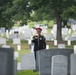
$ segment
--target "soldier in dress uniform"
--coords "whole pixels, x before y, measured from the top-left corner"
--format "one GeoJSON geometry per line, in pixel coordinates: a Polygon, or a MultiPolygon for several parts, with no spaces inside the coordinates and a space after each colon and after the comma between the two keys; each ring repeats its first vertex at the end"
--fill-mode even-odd
{"type": "Polygon", "coordinates": [[[40,28],[36,28],[37,34],[34,36],[33,37],[32,43],[34,43],[34,49],[35,61],[36,59],[36,51],[44,49],[46,49],[46,41],[44,36],[42,35],[41,34],[42,29],[40,28]]]}

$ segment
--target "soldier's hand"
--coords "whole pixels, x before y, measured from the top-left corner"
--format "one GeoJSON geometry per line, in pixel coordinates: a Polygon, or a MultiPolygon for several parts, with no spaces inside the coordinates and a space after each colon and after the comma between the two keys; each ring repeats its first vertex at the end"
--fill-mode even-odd
{"type": "Polygon", "coordinates": [[[34,34],[34,39],[37,39],[38,37],[37,33],[35,36],[34,34]]]}

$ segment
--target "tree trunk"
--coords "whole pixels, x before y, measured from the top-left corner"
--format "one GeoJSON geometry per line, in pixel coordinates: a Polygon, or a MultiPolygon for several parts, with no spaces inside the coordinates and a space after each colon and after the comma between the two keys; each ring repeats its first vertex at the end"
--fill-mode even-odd
{"type": "Polygon", "coordinates": [[[57,10],[55,10],[56,17],[57,29],[57,34],[56,38],[58,42],[62,42],[63,41],[62,38],[61,30],[62,24],[62,20],[60,14],[61,13],[57,10]]]}

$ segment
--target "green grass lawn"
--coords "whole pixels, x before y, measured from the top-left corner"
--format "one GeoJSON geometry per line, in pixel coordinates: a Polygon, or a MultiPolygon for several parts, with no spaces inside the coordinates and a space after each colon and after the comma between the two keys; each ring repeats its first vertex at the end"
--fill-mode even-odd
{"type": "Polygon", "coordinates": [[[28,70],[24,71],[18,71],[18,74],[16,75],[39,75],[39,72],[33,72],[33,70],[28,70]]]}

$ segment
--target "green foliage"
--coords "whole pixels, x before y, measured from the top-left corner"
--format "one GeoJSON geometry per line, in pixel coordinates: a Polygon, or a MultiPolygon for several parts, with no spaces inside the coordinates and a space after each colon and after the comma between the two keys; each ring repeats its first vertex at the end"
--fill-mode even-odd
{"type": "Polygon", "coordinates": [[[76,19],[76,6],[73,5],[71,6],[66,9],[65,10],[62,15],[63,19],[68,20],[69,18],[73,18],[76,19]]]}
{"type": "Polygon", "coordinates": [[[13,15],[13,19],[17,21],[21,20],[21,25],[27,24],[27,20],[29,19],[31,10],[29,9],[31,8],[27,7],[28,3],[28,0],[14,0],[13,3],[13,5],[11,9],[12,9],[13,15]]]}
{"type": "Polygon", "coordinates": [[[30,28],[34,27],[34,25],[36,22],[29,21],[28,24],[30,27],[30,28]]]}
{"type": "Polygon", "coordinates": [[[47,21],[45,19],[42,23],[43,25],[47,24],[47,21]]]}
{"type": "Polygon", "coordinates": [[[0,2],[0,27],[4,27],[9,28],[7,27],[11,28],[13,24],[11,17],[12,17],[12,14],[8,13],[11,11],[8,11],[8,8],[9,10],[12,5],[12,0],[4,0],[6,1],[2,0],[0,2]]]}
{"type": "Polygon", "coordinates": [[[37,21],[50,20],[55,18],[54,12],[52,9],[51,10],[49,5],[45,6],[47,7],[43,6],[37,10],[35,11],[34,12],[32,16],[33,20],[37,21]]]}
{"type": "MultiPolygon", "coordinates": [[[[76,19],[76,0],[0,0],[0,27],[3,27],[10,28],[14,25],[16,21],[22,21],[19,23],[21,23],[20,25],[28,24],[27,23],[28,20],[39,22],[37,21],[41,21],[48,20],[46,21],[54,20],[56,17],[56,13],[57,15],[56,11],[58,11],[59,14],[62,19],[62,21],[67,20],[70,18],[72,18],[76,19]],[[34,14],[33,12],[34,10],[34,14]]],[[[32,28],[33,24],[31,24],[31,26],[32,28]]]]}
{"type": "Polygon", "coordinates": [[[54,25],[54,21],[52,20],[50,21],[49,21],[48,25],[52,27],[54,25]]]}

